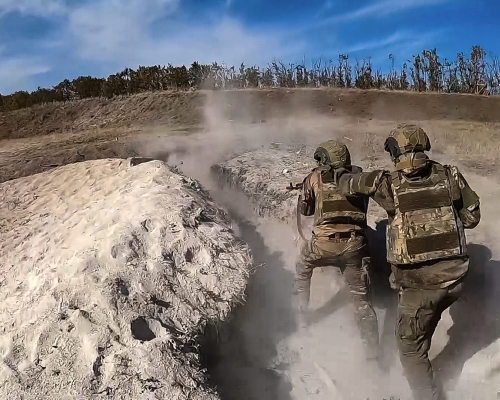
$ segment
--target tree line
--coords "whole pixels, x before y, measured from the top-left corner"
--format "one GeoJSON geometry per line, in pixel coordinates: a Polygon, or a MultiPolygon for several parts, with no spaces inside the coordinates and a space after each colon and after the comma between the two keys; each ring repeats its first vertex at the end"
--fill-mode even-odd
{"type": "Polygon", "coordinates": [[[392,54],[388,56],[392,63],[392,69],[386,74],[373,67],[370,59],[357,61],[353,65],[347,55],[339,54],[337,60],[321,60],[313,62],[307,67],[306,63],[286,65],[275,60],[264,68],[256,66],[248,67],[243,64],[238,68],[226,66],[215,62],[209,65],[195,62],[189,66],[141,66],[136,70],[128,68],[105,79],[88,76],[81,76],[71,81],[67,79],[50,89],[40,87],[32,92],[20,91],[4,96],[0,95],[0,111],[9,111],[29,107],[37,104],[100,97],[109,98],[149,91],[201,89],[221,90],[225,89],[260,88],[283,87],[289,88],[304,87],[325,87],[427,91],[451,93],[487,94],[500,95],[500,63],[497,55],[489,54],[480,46],[473,46],[469,56],[464,53],[458,53],[455,60],[439,59],[436,49],[425,50],[403,64],[397,71],[394,67],[395,58],[392,54]]]}

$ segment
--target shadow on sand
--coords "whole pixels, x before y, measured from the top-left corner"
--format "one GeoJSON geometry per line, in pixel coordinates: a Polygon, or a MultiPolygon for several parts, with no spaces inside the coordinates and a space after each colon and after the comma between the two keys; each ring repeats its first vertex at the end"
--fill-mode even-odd
{"type": "Polygon", "coordinates": [[[395,338],[395,327],[397,311],[397,292],[390,287],[389,278],[391,273],[391,269],[390,265],[387,261],[386,248],[386,228],[389,220],[385,219],[376,224],[375,229],[368,228],[367,235],[371,257],[371,274],[370,274],[372,285],[371,297],[373,306],[379,309],[385,310],[385,316],[383,321],[379,320],[379,326],[383,326],[380,336],[382,351],[381,367],[385,370],[389,369],[397,359],[397,348],[395,338]]]}
{"type": "Polygon", "coordinates": [[[279,353],[278,346],[279,342],[297,330],[296,319],[292,301],[293,273],[285,269],[284,253],[270,250],[255,225],[246,218],[253,208],[247,197],[236,189],[232,189],[220,183],[212,184],[212,197],[225,206],[238,223],[240,238],[250,246],[254,260],[255,272],[251,275],[246,291],[246,302],[235,310],[232,318],[217,328],[216,340],[203,347],[204,363],[208,370],[211,385],[215,387],[223,400],[289,400],[292,386],[284,372],[290,360],[282,359],[288,355],[279,353]]]}
{"type": "Polygon", "coordinates": [[[257,268],[250,280],[247,290],[247,301],[235,312],[234,317],[220,328],[218,341],[212,345],[212,349],[205,349],[206,364],[211,378],[211,384],[216,387],[223,400],[235,399],[246,400],[283,400],[290,399],[291,385],[283,374],[279,373],[279,368],[286,368],[286,365],[277,365],[271,368],[270,364],[278,357],[277,344],[281,338],[287,336],[297,329],[291,301],[292,274],[284,269],[280,251],[271,253],[264,243],[263,239],[252,224],[244,222],[239,225],[242,239],[250,245],[257,268]]]}
{"type": "MultiPolygon", "coordinates": [[[[459,300],[450,307],[450,315],[453,321],[453,325],[448,331],[449,341],[445,348],[436,357],[432,362],[437,379],[444,384],[459,377],[466,362],[477,353],[500,338],[500,293],[498,289],[500,281],[500,262],[491,259],[492,254],[489,248],[478,244],[468,244],[468,252],[470,259],[470,268],[464,284],[463,294],[459,300]]],[[[493,374],[499,372],[494,369],[488,373],[493,374]]]]}

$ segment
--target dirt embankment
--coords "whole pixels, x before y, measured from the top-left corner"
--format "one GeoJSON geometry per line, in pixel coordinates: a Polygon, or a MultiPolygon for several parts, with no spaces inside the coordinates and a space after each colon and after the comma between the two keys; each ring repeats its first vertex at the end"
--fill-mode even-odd
{"type": "Polygon", "coordinates": [[[202,113],[200,109],[203,105],[203,95],[195,92],[174,92],[166,91],[140,94],[109,99],[101,98],[86,99],[80,101],[39,105],[33,107],[12,112],[0,113],[0,140],[22,138],[45,135],[53,133],[71,133],[85,131],[102,130],[105,136],[106,130],[110,128],[126,128],[153,125],[162,125],[177,126],[196,125],[202,122],[202,113]]]}
{"type": "Polygon", "coordinates": [[[73,102],[46,104],[12,112],[0,113],[0,140],[5,139],[23,138],[58,133],[71,133],[89,130],[116,128],[125,128],[152,125],[187,126],[203,125],[204,121],[202,109],[204,101],[210,96],[212,102],[217,103],[228,119],[244,122],[258,122],[272,118],[281,118],[310,113],[334,116],[387,120],[442,120],[446,119],[453,120],[491,122],[500,122],[500,97],[485,97],[466,95],[346,89],[323,89],[282,89],[240,90],[213,92],[202,91],[194,92],[166,92],[145,93],[111,99],[89,99],[73,102]]]}
{"type": "Polygon", "coordinates": [[[367,90],[347,89],[280,89],[227,91],[214,94],[214,100],[218,100],[230,119],[248,122],[257,122],[271,118],[285,118],[295,116],[299,114],[312,115],[323,115],[339,117],[350,117],[362,119],[372,119],[396,121],[401,120],[451,120],[493,122],[500,122],[500,97],[485,97],[466,95],[367,90]]]}
{"type": "MultiPolygon", "coordinates": [[[[325,133],[335,134],[340,129],[351,141],[358,130],[371,135],[383,128],[385,134],[396,121],[421,121],[432,137],[440,136],[440,144],[433,140],[433,147],[440,151],[463,149],[477,159],[477,152],[481,153],[480,162],[494,161],[499,153],[500,133],[500,98],[445,94],[331,89],[267,89],[253,90],[146,93],[113,99],[91,99],[68,103],[55,103],[7,113],[0,113],[0,182],[27,176],[70,163],[113,157],[120,158],[147,155],[154,146],[149,143],[175,135],[187,135],[203,130],[212,123],[202,107],[209,105],[218,109],[217,118],[231,124],[253,124],[257,126],[268,126],[273,121],[315,121],[315,125],[325,133]]],[[[160,154],[155,149],[155,156],[167,161],[168,153],[160,154]]]]}

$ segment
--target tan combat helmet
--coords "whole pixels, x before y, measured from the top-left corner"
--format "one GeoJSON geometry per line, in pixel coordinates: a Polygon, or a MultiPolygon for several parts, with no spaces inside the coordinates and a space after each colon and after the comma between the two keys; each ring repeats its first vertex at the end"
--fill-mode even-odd
{"type": "Polygon", "coordinates": [[[428,162],[428,157],[423,152],[431,150],[430,141],[425,131],[417,125],[404,123],[396,126],[390,133],[384,145],[385,150],[389,152],[397,170],[413,170],[422,166],[428,162]]]}
{"type": "Polygon", "coordinates": [[[347,168],[351,166],[351,161],[350,154],[348,150],[346,145],[341,143],[334,140],[328,140],[328,141],[321,143],[316,150],[314,154],[314,157],[318,164],[321,169],[326,169],[347,168]]]}

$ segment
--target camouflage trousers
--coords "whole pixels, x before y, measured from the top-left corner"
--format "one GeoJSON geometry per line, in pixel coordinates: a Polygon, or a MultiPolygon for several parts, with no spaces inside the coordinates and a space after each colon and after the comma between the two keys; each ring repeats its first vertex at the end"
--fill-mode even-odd
{"type": "Polygon", "coordinates": [[[463,278],[446,288],[429,290],[410,288],[399,288],[398,315],[396,335],[402,366],[415,400],[442,400],[442,395],[434,382],[433,371],[428,355],[432,337],[443,312],[455,302],[461,296],[463,278]]]}
{"type": "Polygon", "coordinates": [[[364,237],[357,239],[357,243],[349,244],[349,251],[344,252],[346,248],[346,243],[331,243],[318,241],[314,238],[302,246],[300,258],[296,265],[295,287],[301,312],[305,311],[309,305],[311,280],[314,268],[319,267],[335,267],[339,268],[350,291],[355,308],[355,315],[362,339],[366,347],[367,353],[367,358],[375,358],[379,356],[379,337],[377,316],[369,300],[369,281],[368,266],[369,262],[367,246],[364,237]]]}

